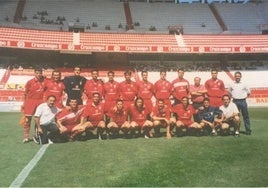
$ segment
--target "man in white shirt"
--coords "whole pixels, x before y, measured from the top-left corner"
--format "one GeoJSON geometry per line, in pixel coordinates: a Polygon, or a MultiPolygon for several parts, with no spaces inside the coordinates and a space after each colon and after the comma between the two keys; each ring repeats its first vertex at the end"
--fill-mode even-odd
{"type": "Polygon", "coordinates": [[[230,127],[232,126],[234,127],[235,135],[235,136],[239,136],[240,123],[239,112],[239,111],[236,105],[232,102],[231,103],[231,99],[229,95],[223,95],[222,97],[223,105],[221,105],[219,109],[223,112],[222,115],[222,116],[219,122],[221,126],[221,129],[225,135],[228,132],[230,127]]]}
{"type": "Polygon", "coordinates": [[[247,85],[243,82],[241,82],[241,78],[242,76],[241,72],[235,72],[234,77],[235,77],[235,81],[230,85],[229,90],[233,99],[233,101],[237,106],[239,110],[242,114],[244,122],[245,128],[245,134],[247,135],[251,135],[250,121],[249,117],[248,108],[247,104],[246,99],[250,94],[250,90],[247,85]]]}
{"type": "Polygon", "coordinates": [[[36,138],[33,139],[38,142],[40,143],[38,144],[45,144],[49,143],[48,133],[50,133],[56,135],[60,132],[55,120],[55,117],[59,110],[56,106],[54,106],[56,99],[56,97],[52,95],[51,95],[47,97],[47,101],[44,103],[40,104],[37,108],[34,116],[35,118],[35,123],[37,127],[37,132],[40,136],[39,140],[36,138]]]}

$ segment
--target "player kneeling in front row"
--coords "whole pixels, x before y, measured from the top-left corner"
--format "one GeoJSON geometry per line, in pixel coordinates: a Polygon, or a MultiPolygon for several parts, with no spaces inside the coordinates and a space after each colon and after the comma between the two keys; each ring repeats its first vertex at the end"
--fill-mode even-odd
{"type": "Polygon", "coordinates": [[[83,131],[84,129],[88,137],[89,136],[93,134],[92,131],[94,131],[97,127],[97,133],[99,140],[102,140],[103,132],[104,132],[106,128],[104,118],[104,105],[100,100],[100,94],[98,93],[93,93],[92,102],[87,104],[81,117],[81,120],[79,126],[81,126],[83,131]]]}
{"type": "Polygon", "coordinates": [[[128,112],[125,108],[123,104],[123,100],[119,99],[116,101],[116,105],[111,108],[108,112],[107,115],[108,120],[109,118],[109,122],[107,125],[107,134],[109,139],[111,133],[113,137],[114,136],[119,135],[119,131],[121,130],[123,132],[124,136],[125,139],[130,129],[130,124],[128,121],[128,112]]]}
{"type": "Polygon", "coordinates": [[[56,139],[59,135],[59,129],[56,123],[55,117],[56,115],[60,110],[55,106],[54,105],[56,100],[56,96],[51,95],[47,97],[47,102],[43,103],[38,106],[34,115],[35,119],[35,123],[37,127],[37,135],[33,138],[36,143],[39,144],[44,144],[51,143],[51,140],[56,139]]]}
{"type": "Polygon", "coordinates": [[[211,129],[211,134],[213,135],[217,135],[217,133],[216,129],[218,124],[219,124],[222,113],[222,111],[217,107],[210,106],[210,102],[209,98],[205,98],[203,101],[203,106],[201,107],[199,107],[199,112],[198,110],[197,116],[199,120],[200,125],[205,129],[208,127],[211,129]]]}
{"type": "Polygon", "coordinates": [[[61,135],[63,140],[70,140],[72,141],[77,139],[79,140],[78,136],[79,137],[84,131],[84,129],[80,124],[80,120],[85,107],[82,105],[78,105],[78,100],[76,99],[70,99],[69,106],[65,107],[57,116],[57,123],[60,130],[61,135]]]}
{"type": "Polygon", "coordinates": [[[130,124],[131,132],[132,136],[136,137],[136,132],[137,130],[140,134],[142,130],[145,138],[149,138],[152,137],[151,132],[152,126],[153,128],[153,124],[149,119],[150,113],[148,109],[144,106],[144,102],[142,98],[138,97],[137,97],[134,102],[135,103],[130,106],[130,124]]]}
{"type": "Polygon", "coordinates": [[[240,122],[239,111],[236,105],[232,102],[231,103],[231,99],[229,95],[224,95],[222,96],[223,104],[224,105],[220,106],[220,109],[223,113],[222,117],[219,123],[220,123],[221,129],[224,135],[225,134],[229,134],[230,127],[234,127],[235,135],[235,136],[239,136],[240,122]]]}
{"type": "Polygon", "coordinates": [[[166,128],[166,136],[167,138],[171,138],[170,127],[170,116],[171,112],[170,108],[166,107],[168,106],[164,104],[164,100],[160,99],[159,99],[156,104],[151,113],[151,117],[153,122],[154,132],[156,137],[159,137],[160,135],[160,129],[162,128],[166,128]]]}
{"type": "Polygon", "coordinates": [[[184,135],[186,132],[197,135],[198,134],[200,134],[200,129],[201,131],[202,127],[199,123],[195,122],[192,120],[193,116],[196,112],[192,105],[189,104],[188,99],[187,97],[182,97],[181,102],[181,103],[174,106],[173,109],[173,114],[174,112],[177,116],[176,123],[176,134],[180,136],[180,135],[184,135]]]}

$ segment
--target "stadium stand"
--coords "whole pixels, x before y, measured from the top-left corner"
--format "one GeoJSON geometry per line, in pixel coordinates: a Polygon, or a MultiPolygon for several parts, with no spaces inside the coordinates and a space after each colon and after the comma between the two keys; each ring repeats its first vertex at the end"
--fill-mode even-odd
{"type": "Polygon", "coordinates": [[[249,3],[245,6],[244,4],[228,4],[230,3],[222,4],[216,4],[215,2],[214,6],[218,9],[218,11],[221,16],[227,27],[227,29],[226,33],[241,34],[241,33],[246,34],[260,33],[261,32],[259,27],[260,21],[260,19],[258,13],[258,6],[255,5],[257,4],[249,3]]]}
{"type": "Polygon", "coordinates": [[[4,25],[8,26],[12,25],[13,21],[13,16],[14,18],[16,8],[17,6],[18,0],[13,0],[11,1],[0,1],[0,21],[1,25],[4,25]]]}
{"type": "Polygon", "coordinates": [[[44,29],[48,27],[50,29],[61,29],[68,30],[70,24],[75,26],[84,28],[85,30],[96,31],[105,31],[105,26],[110,26],[110,30],[115,31],[121,30],[118,27],[119,24],[126,25],[125,16],[123,6],[123,4],[115,0],[111,0],[107,1],[103,0],[93,1],[95,0],[87,1],[82,0],[54,1],[45,1],[27,0],[25,8],[24,13],[29,19],[23,22],[22,24],[28,27],[39,27],[44,29]],[[48,13],[44,15],[37,14],[43,11],[48,13]],[[96,23],[94,26],[93,22],[96,23]]]}
{"type": "Polygon", "coordinates": [[[134,22],[138,22],[141,24],[134,29],[139,32],[148,32],[151,26],[155,26],[157,32],[168,33],[168,26],[183,26],[183,31],[185,34],[204,33],[208,34],[213,33],[220,33],[221,29],[219,25],[214,17],[207,4],[188,4],[156,3],[150,3],[134,2],[130,2],[130,6],[133,20],[134,22]],[[198,16],[192,13],[194,12],[198,12],[198,16]]]}
{"type": "MultiPolygon", "coordinates": [[[[107,32],[126,32],[127,23],[133,21],[134,30],[130,31],[145,33],[143,32],[165,33],[169,32],[169,26],[183,26],[183,34],[217,34],[222,33],[221,23],[215,17],[208,4],[200,3],[178,3],[178,4],[162,1],[153,2],[153,3],[134,1],[129,2],[130,12],[125,8],[123,2],[116,0],[111,0],[107,1],[103,0],[95,1],[71,0],[65,1],[61,0],[53,1],[46,1],[26,0],[20,23],[18,24],[13,23],[13,18],[16,12],[17,0],[12,1],[1,1],[0,12],[0,25],[49,30],[63,30],[67,31],[71,28],[76,28],[80,31],[92,32],[96,31],[107,32]],[[128,20],[131,15],[132,21],[128,20]]],[[[228,30],[223,33],[248,34],[260,34],[262,30],[267,28],[268,18],[268,2],[263,1],[260,3],[250,2],[245,4],[237,3],[214,3],[212,4],[221,17],[228,30]]]]}

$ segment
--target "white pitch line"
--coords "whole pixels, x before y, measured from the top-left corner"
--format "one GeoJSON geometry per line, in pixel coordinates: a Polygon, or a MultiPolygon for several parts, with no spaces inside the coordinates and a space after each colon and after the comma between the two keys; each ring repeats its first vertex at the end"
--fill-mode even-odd
{"type": "Polygon", "coordinates": [[[49,145],[50,144],[46,144],[42,146],[33,158],[24,168],[16,178],[11,184],[9,187],[21,187],[22,184],[28,176],[31,171],[44,154],[49,145]]]}

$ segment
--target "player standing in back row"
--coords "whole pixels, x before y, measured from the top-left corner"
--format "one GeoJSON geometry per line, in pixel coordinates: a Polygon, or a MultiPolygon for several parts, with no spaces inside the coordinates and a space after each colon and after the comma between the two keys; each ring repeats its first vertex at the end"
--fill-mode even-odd
{"type": "Polygon", "coordinates": [[[34,69],[35,77],[27,82],[25,86],[25,94],[24,92],[25,97],[24,102],[22,106],[22,109],[26,118],[24,125],[24,136],[23,143],[26,143],[30,141],[29,134],[30,136],[30,126],[32,118],[32,117],[34,114],[38,105],[40,105],[43,101],[43,94],[45,90],[45,77],[43,76],[43,72],[41,68],[34,69]]]}
{"type": "Polygon", "coordinates": [[[82,76],[80,76],[81,70],[81,68],[77,66],[75,66],[73,70],[74,70],[74,75],[65,77],[63,81],[65,86],[65,91],[67,95],[67,100],[66,105],[69,105],[70,99],[77,99],[78,103],[78,105],[82,105],[83,103],[82,99],[82,95],[84,90],[84,86],[86,82],[86,78],[82,76]]]}
{"type": "Polygon", "coordinates": [[[218,107],[222,105],[223,104],[222,99],[222,97],[225,93],[226,95],[225,86],[223,82],[223,81],[217,78],[218,72],[218,71],[214,69],[212,70],[211,71],[211,79],[207,80],[205,83],[205,88],[206,86],[208,96],[210,100],[210,105],[213,106],[218,107]]]}

